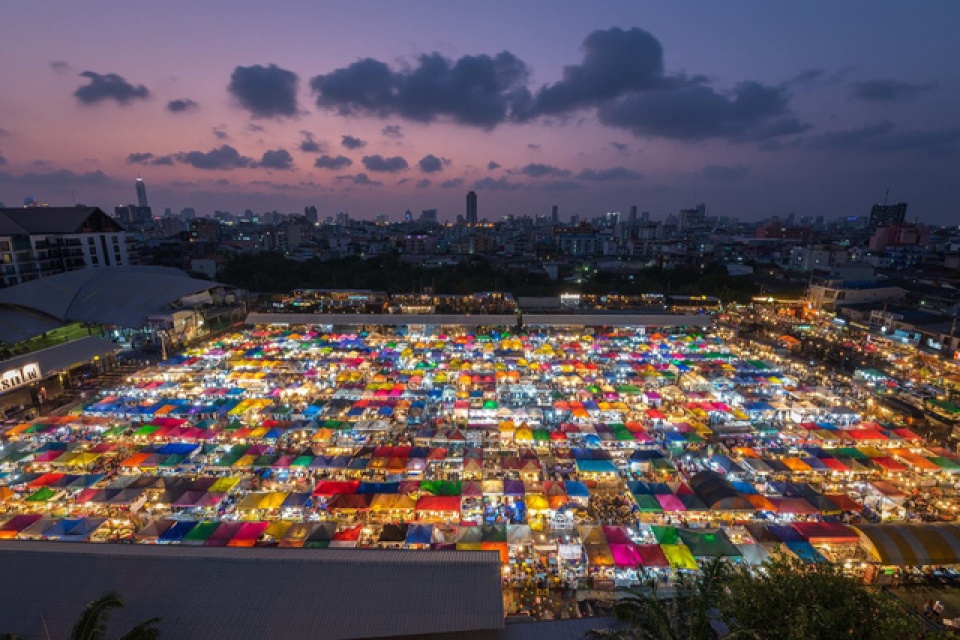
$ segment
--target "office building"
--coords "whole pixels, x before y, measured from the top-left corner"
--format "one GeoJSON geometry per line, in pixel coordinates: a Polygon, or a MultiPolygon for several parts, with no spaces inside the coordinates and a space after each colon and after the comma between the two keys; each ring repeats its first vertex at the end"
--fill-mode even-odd
{"type": "Polygon", "coordinates": [[[466,197],[466,220],[467,224],[476,224],[478,221],[478,198],[475,191],[469,191],[466,197]]]}
{"type": "Polygon", "coordinates": [[[149,206],[146,193],[145,185],[143,180],[140,176],[136,180],[135,185],[136,189],[138,206],[142,208],[148,208],[149,206]]]}

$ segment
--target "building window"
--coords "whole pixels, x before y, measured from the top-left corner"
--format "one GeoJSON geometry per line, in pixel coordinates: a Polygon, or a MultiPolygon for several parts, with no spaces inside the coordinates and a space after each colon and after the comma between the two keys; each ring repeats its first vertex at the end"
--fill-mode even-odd
{"type": "Polygon", "coordinates": [[[91,260],[92,260],[92,265],[97,266],[99,266],[99,261],[98,257],[94,256],[93,256],[91,260]]]}

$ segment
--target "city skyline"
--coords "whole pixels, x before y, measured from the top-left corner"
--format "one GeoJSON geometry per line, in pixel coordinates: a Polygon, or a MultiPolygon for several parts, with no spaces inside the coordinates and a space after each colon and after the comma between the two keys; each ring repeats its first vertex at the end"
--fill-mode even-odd
{"type": "Polygon", "coordinates": [[[520,9],[503,3],[461,8],[454,16],[430,2],[375,9],[365,3],[320,8],[306,3],[286,3],[283,12],[242,2],[230,10],[175,3],[143,8],[105,2],[101,16],[67,3],[53,3],[59,19],[44,23],[51,6],[18,6],[8,10],[10,30],[0,49],[13,64],[0,70],[7,91],[0,99],[0,202],[17,207],[28,195],[57,206],[80,202],[105,208],[134,202],[133,180],[140,175],[149,185],[153,209],[194,207],[200,212],[274,209],[295,212],[315,203],[323,218],[342,210],[368,220],[381,213],[398,220],[404,210],[437,209],[445,221],[465,214],[464,194],[477,191],[480,220],[508,214],[549,213],[557,203],[562,218],[638,207],[658,218],[704,201],[715,215],[742,217],[867,215],[889,188],[891,202],[910,201],[910,218],[933,224],[956,224],[960,188],[952,178],[960,141],[956,112],[960,86],[950,68],[960,49],[952,34],[960,7],[932,2],[921,9],[895,3],[810,4],[788,8],[739,3],[682,10],[667,6],[608,3],[599,8],[573,4],[529,3],[520,9]]]}

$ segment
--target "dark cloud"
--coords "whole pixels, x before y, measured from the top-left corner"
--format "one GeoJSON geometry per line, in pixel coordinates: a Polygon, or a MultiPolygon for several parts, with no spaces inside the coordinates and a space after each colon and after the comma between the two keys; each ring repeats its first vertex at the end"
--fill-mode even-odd
{"type": "Polygon", "coordinates": [[[547,191],[564,191],[580,189],[584,188],[582,184],[573,180],[555,180],[539,184],[540,189],[547,191]]]}
{"type": "Polygon", "coordinates": [[[297,74],[273,64],[267,66],[255,65],[247,67],[237,66],[232,73],[230,82],[227,88],[229,93],[234,97],[239,105],[249,111],[253,117],[260,118],[287,117],[298,114],[297,90],[299,80],[297,74]]]}
{"type": "Polygon", "coordinates": [[[492,171],[501,168],[500,164],[494,161],[489,161],[487,165],[487,170],[492,171]]]}
{"type": "Polygon", "coordinates": [[[445,163],[441,159],[431,154],[428,154],[421,159],[418,163],[420,170],[425,173],[433,173],[442,171],[445,163]]]}
{"type": "Polygon", "coordinates": [[[628,154],[628,146],[626,143],[622,143],[613,141],[614,142],[610,142],[610,146],[616,150],[619,153],[628,154]]]}
{"type": "Polygon", "coordinates": [[[915,155],[940,158],[960,155],[960,128],[901,131],[892,122],[885,121],[846,130],[832,131],[807,138],[802,141],[804,147],[818,151],[825,150],[853,151],[871,154],[904,153],[915,155]]]}
{"type": "Polygon", "coordinates": [[[139,153],[135,152],[128,155],[126,161],[127,164],[144,164],[156,166],[172,166],[174,163],[174,158],[171,156],[157,156],[153,153],[147,152],[139,153]]]}
{"type": "Polygon", "coordinates": [[[868,145],[868,151],[885,153],[908,152],[931,157],[954,157],[960,155],[960,127],[947,129],[931,130],[897,131],[877,138],[868,145]]]}
{"type": "Polygon", "coordinates": [[[456,178],[441,182],[439,187],[447,189],[458,188],[463,187],[464,181],[462,178],[456,178]]]}
{"type": "Polygon", "coordinates": [[[640,173],[622,166],[612,167],[612,168],[596,170],[594,169],[583,169],[577,176],[578,179],[592,181],[622,181],[637,180],[642,177],[640,173]]]}
{"type": "Polygon", "coordinates": [[[119,181],[107,175],[100,170],[89,172],[80,173],[65,169],[55,169],[50,171],[29,172],[18,175],[0,172],[0,182],[15,184],[31,188],[43,188],[61,192],[69,189],[83,187],[116,187],[120,185],[119,181]]]}
{"type": "Polygon", "coordinates": [[[529,92],[525,85],[529,73],[526,64],[510,52],[502,52],[494,56],[485,55],[467,56],[452,60],[437,53],[419,55],[412,64],[398,71],[392,70],[386,63],[368,58],[327,74],[314,77],[310,83],[319,107],[332,109],[341,115],[367,114],[382,117],[397,116],[420,122],[430,122],[440,118],[447,118],[458,123],[486,128],[491,128],[511,118],[518,106],[529,101],[529,92]]]}
{"type": "Polygon", "coordinates": [[[351,135],[343,135],[342,138],[341,143],[345,148],[353,150],[358,149],[364,147],[367,143],[363,140],[358,138],[351,135]]]}
{"type": "Polygon", "coordinates": [[[364,173],[353,175],[345,175],[337,176],[336,180],[343,182],[350,182],[353,184],[361,186],[381,186],[383,183],[379,181],[372,180],[364,173]]]}
{"type": "Polygon", "coordinates": [[[415,185],[416,188],[423,189],[427,188],[431,186],[431,181],[428,179],[422,179],[418,181],[417,181],[415,185]]]}
{"type": "Polygon", "coordinates": [[[689,84],[685,86],[633,93],[602,106],[598,112],[600,121],[606,125],[627,129],[639,136],[653,136],[684,140],[702,140],[712,138],[729,138],[737,140],[758,140],[800,133],[809,128],[794,117],[788,108],[788,93],[784,88],[768,86],[753,81],[739,83],[730,94],[723,94],[704,84],[689,84]]]}
{"type": "Polygon", "coordinates": [[[289,170],[293,169],[293,157],[286,149],[269,150],[264,152],[258,166],[264,168],[278,170],[289,170]]]}
{"type": "Polygon", "coordinates": [[[387,157],[386,158],[378,154],[367,156],[363,156],[362,163],[368,171],[377,172],[386,172],[393,173],[405,170],[410,166],[404,158],[399,156],[387,157]]]}
{"type": "Polygon", "coordinates": [[[315,159],[314,166],[321,169],[339,170],[352,165],[353,161],[348,157],[341,155],[334,157],[327,155],[323,155],[315,159]]]}
{"type": "Polygon", "coordinates": [[[0,128],[0,138],[5,137],[7,137],[11,135],[11,133],[8,129],[0,128]]]}
{"type": "Polygon", "coordinates": [[[207,152],[195,151],[179,153],[176,157],[178,161],[198,169],[211,170],[228,170],[251,167],[256,165],[256,161],[251,158],[242,155],[233,147],[226,144],[207,152]]]}
{"type": "Polygon", "coordinates": [[[314,135],[310,132],[305,130],[300,131],[302,138],[298,147],[301,152],[308,153],[320,153],[324,151],[326,146],[315,139],[314,135]]]}
{"type": "Polygon", "coordinates": [[[97,104],[111,99],[121,105],[128,105],[135,100],[148,98],[150,94],[149,90],[143,85],[134,85],[128,82],[121,76],[113,73],[101,74],[89,70],[78,74],[88,80],[88,84],[81,86],[74,92],[74,96],[82,103],[86,105],[97,104]]]}
{"type": "Polygon", "coordinates": [[[540,163],[530,163],[521,168],[518,172],[529,177],[535,178],[548,177],[567,177],[572,173],[568,170],[549,165],[540,163]]]}
{"type": "Polygon", "coordinates": [[[7,164],[7,160],[1,153],[0,155],[0,166],[5,165],[7,164]]]}
{"type": "Polygon", "coordinates": [[[512,182],[503,177],[499,178],[486,177],[474,182],[474,189],[497,191],[498,190],[516,190],[522,188],[523,184],[512,182]]]}
{"type": "Polygon", "coordinates": [[[180,113],[194,111],[199,108],[199,104],[194,100],[187,98],[182,98],[169,101],[166,106],[167,110],[173,113],[180,113]]]}
{"type": "MultiPolygon", "coordinates": [[[[528,66],[511,52],[489,55],[466,56],[453,60],[436,53],[420,55],[399,70],[371,57],[311,79],[310,84],[318,105],[344,115],[396,116],[425,123],[440,119],[489,129],[506,122],[525,122],[536,118],[546,125],[584,109],[596,109],[601,124],[630,131],[636,135],[681,140],[723,138],[737,142],[761,142],[803,133],[810,127],[799,120],[790,107],[789,86],[840,77],[812,68],[775,87],[747,79],[728,90],[717,88],[703,75],[665,73],[663,47],[653,35],[639,28],[592,31],[584,40],[581,63],[564,67],[561,80],[530,91],[528,66]]],[[[614,147],[624,154],[627,148],[618,142],[614,147]]],[[[538,151],[539,144],[529,143],[527,148],[538,151]]]]}
{"type": "Polygon", "coordinates": [[[252,133],[260,133],[265,132],[265,128],[261,125],[254,123],[248,123],[245,128],[247,132],[252,133]]]}
{"type": "Polygon", "coordinates": [[[698,174],[700,178],[711,181],[725,182],[742,180],[750,173],[750,167],[743,165],[726,165],[708,164],[698,174]]]}
{"type": "Polygon", "coordinates": [[[64,74],[72,71],[72,67],[65,61],[50,61],[50,69],[57,73],[64,74]]]}
{"type": "Polygon", "coordinates": [[[802,71],[788,81],[789,84],[806,84],[823,78],[826,72],[822,69],[816,68],[802,70],[802,71]]]}
{"type": "MultiPolygon", "coordinates": [[[[561,80],[530,92],[528,66],[511,52],[489,55],[466,56],[453,60],[436,53],[420,55],[399,70],[370,57],[312,79],[310,84],[318,105],[344,115],[396,116],[425,123],[440,119],[489,129],[506,122],[523,122],[537,118],[546,123],[551,115],[566,116],[587,108],[595,108],[601,124],[631,131],[636,135],[682,140],[724,138],[734,141],[762,141],[799,134],[810,128],[796,117],[789,106],[789,86],[827,77],[821,69],[809,69],[776,87],[749,80],[738,84],[729,91],[718,89],[705,76],[665,73],[663,47],[653,35],[639,28],[596,30],[584,38],[582,62],[564,67],[561,80]]],[[[624,154],[627,148],[619,142],[614,147],[624,154]]],[[[527,148],[538,151],[539,144],[529,143],[527,148]]],[[[384,135],[395,124],[383,128],[384,135]]]]}
{"type": "Polygon", "coordinates": [[[648,32],[638,28],[628,29],[613,28],[591,32],[583,42],[584,56],[582,64],[564,67],[562,81],[542,87],[535,95],[525,117],[534,117],[547,114],[564,114],[586,107],[596,106],[630,92],[643,91],[663,86],[668,83],[663,74],[663,51],[660,42],[648,32]]]}
{"type": "Polygon", "coordinates": [[[229,138],[229,134],[228,134],[223,126],[217,127],[212,128],[212,132],[215,137],[220,140],[225,140],[229,138]]]}
{"type": "Polygon", "coordinates": [[[527,148],[531,150],[538,150],[542,149],[540,144],[532,143],[527,143],[527,148]]]}
{"type": "Polygon", "coordinates": [[[382,128],[381,133],[384,137],[399,139],[404,137],[401,125],[387,125],[382,128]]]}
{"type": "Polygon", "coordinates": [[[861,147],[869,140],[889,133],[894,130],[895,126],[892,122],[885,121],[845,130],[827,132],[807,139],[805,145],[810,148],[820,150],[851,149],[861,147]]]}
{"type": "Polygon", "coordinates": [[[831,72],[818,68],[811,68],[803,70],[785,82],[784,86],[788,87],[797,86],[805,86],[828,85],[836,84],[845,81],[846,77],[853,71],[852,67],[842,69],[831,72]]]}
{"type": "Polygon", "coordinates": [[[921,93],[934,90],[939,86],[935,83],[923,84],[913,84],[892,79],[874,79],[866,81],[854,83],[851,88],[851,98],[865,101],[880,102],[905,102],[911,100],[921,93]]]}

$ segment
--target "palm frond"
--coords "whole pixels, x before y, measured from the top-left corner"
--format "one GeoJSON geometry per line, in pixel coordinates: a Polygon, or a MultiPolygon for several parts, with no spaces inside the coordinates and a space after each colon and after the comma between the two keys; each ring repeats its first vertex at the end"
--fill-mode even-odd
{"type": "Polygon", "coordinates": [[[71,632],[70,640],[104,640],[106,636],[107,621],[111,612],[115,609],[122,608],[123,604],[118,594],[112,591],[106,593],[102,596],[88,605],[77,620],[71,632]]]}

